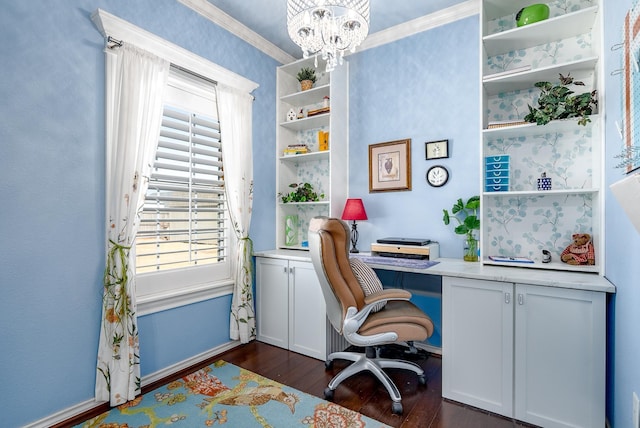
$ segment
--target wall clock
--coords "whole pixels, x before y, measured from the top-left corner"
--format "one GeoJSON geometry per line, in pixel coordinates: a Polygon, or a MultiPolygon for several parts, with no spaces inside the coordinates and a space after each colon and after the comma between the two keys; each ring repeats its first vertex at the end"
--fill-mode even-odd
{"type": "Polygon", "coordinates": [[[447,182],[449,178],[449,172],[445,167],[440,165],[436,165],[429,168],[426,174],[426,179],[429,184],[434,187],[440,187],[444,186],[447,182]]]}

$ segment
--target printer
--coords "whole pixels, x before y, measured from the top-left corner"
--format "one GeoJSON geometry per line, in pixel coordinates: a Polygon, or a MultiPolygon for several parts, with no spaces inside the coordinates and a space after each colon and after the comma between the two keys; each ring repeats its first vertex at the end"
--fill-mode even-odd
{"type": "Polygon", "coordinates": [[[417,238],[410,238],[390,237],[388,238],[382,238],[371,244],[371,254],[375,256],[394,257],[401,258],[433,260],[439,258],[439,244],[429,239],[417,238]]]}

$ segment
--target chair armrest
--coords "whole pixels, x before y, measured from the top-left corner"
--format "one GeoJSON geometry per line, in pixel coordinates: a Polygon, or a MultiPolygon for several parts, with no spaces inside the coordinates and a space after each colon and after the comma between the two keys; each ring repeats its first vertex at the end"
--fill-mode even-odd
{"type": "Polygon", "coordinates": [[[364,301],[366,305],[374,304],[381,301],[394,300],[409,300],[412,295],[409,291],[401,289],[384,289],[371,294],[365,297],[364,301]]]}

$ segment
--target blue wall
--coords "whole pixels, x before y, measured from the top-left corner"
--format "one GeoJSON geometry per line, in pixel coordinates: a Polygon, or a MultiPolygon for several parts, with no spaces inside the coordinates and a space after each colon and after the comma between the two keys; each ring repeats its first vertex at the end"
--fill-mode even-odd
{"type": "MultiPolygon", "coordinates": [[[[0,119],[0,283],[3,291],[0,301],[0,394],[3,398],[2,426],[18,427],[93,398],[104,260],[104,42],[89,17],[99,7],[260,84],[255,93],[253,134],[257,159],[275,159],[275,74],[277,62],[174,0],[69,0],[62,2],[31,0],[27,2],[4,2],[0,20],[0,56],[0,119]]],[[[229,296],[140,318],[141,370],[144,376],[228,342],[229,296]]],[[[266,168],[256,168],[256,206],[273,207],[274,194],[274,161],[266,168]]],[[[272,230],[275,208],[264,208],[262,216],[256,216],[255,227],[272,230]]],[[[255,243],[263,248],[274,245],[271,231],[255,243]]]]}
{"type": "MultiPolygon", "coordinates": [[[[640,267],[636,259],[640,253],[640,236],[622,210],[609,189],[606,194],[605,220],[606,244],[606,276],[617,288],[617,292],[610,305],[610,328],[613,332],[609,352],[609,379],[610,386],[608,398],[609,414],[613,428],[632,428],[632,390],[640,395],[640,291],[639,283],[640,267]]],[[[614,167],[619,161],[613,157],[621,151],[622,143],[617,133],[614,121],[621,123],[622,114],[621,89],[621,75],[611,76],[611,71],[621,68],[621,50],[611,51],[612,46],[622,41],[622,26],[625,14],[632,5],[632,0],[621,0],[616,2],[608,1],[604,10],[605,24],[605,37],[604,48],[606,68],[605,72],[606,96],[606,177],[607,187],[623,177],[622,171],[614,167]]]]}
{"type": "Polygon", "coordinates": [[[366,249],[378,238],[386,236],[408,236],[431,239],[439,242],[441,255],[448,257],[463,257],[463,238],[453,232],[453,226],[445,226],[442,221],[442,209],[449,209],[458,198],[466,199],[479,193],[479,91],[478,15],[462,20],[385,45],[358,53],[350,58],[350,125],[349,196],[362,198],[369,220],[359,223],[359,248],[366,249]],[[412,191],[369,193],[368,162],[368,145],[397,140],[411,138],[412,180],[412,191]],[[449,138],[450,158],[425,161],[425,142],[449,138]],[[434,188],[427,184],[425,177],[427,169],[436,164],[446,165],[450,173],[450,180],[444,187],[434,188]]]}
{"type": "MultiPolygon", "coordinates": [[[[173,0],[68,0],[64,2],[33,0],[26,2],[5,2],[0,19],[0,56],[4,65],[0,69],[0,220],[0,284],[3,294],[0,303],[0,393],[3,398],[3,426],[19,426],[92,399],[93,395],[104,254],[104,68],[103,41],[88,16],[99,7],[258,83],[254,112],[255,193],[252,232],[255,249],[264,250],[274,247],[275,167],[275,61],[173,0]],[[35,394],[46,399],[27,400],[35,394]]],[[[479,159],[478,17],[472,17],[350,56],[350,196],[363,198],[370,219],[359,224],[361,249],[382,235],[411,235],[439,240],[443,257],[462,257],[462,240],[441,222],[441,210],[450,206],[456,198],[477,194],[479,159]],[[369,194],[367,158],[369,144],[412,138],[412,191],[369,194]],[[428,166],[440,162],[451,170],[451,181],[441,189],[430,188],[423,179],[428,166]],[[452,157],[438,161],[424,161],[424,142],[449,138],[452,157]]],[[[631,427],[631,391],[640,391],[640,311],[640,290],[636,285],[640,270],[629,255],[640,254],[640,238],[609,191],[606,196],[607,275],[619,291],[611,303],[612,346],[609,361],[608,414],[615,428],[631,427]]],[[[229,297],[225,297],[140,318],[142,373],[148,374],[227,342],[229,297]]],[[[607,185],[622,177],[613,157],[621,147],[612,122],[620,117],[620,80],[608,74],[620,65],[619,53],[608,48],[621,40],[621,22],[632,0],[622,0],[605,4],[605,40],[607,123],[607,185]]]]}

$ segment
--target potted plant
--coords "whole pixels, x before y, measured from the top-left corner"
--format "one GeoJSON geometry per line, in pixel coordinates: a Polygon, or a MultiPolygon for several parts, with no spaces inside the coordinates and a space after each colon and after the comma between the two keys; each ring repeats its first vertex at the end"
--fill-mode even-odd
{"type": "Polygon", "coordinates": [[[541,92],[538,102],[538,109],[529,105],[529,113],[524,118],[525,121],[540,125],[544,125],[553,120],[579,117],[578,124],[585,126],[590,121],[589,117],[597,106],[596,90],[576,95],[567,85],[585,86],[583,82],[574,80],[569,74],[566,77],[560,74],[560,85],[554,85],[549,82],[539,82],[535,83],[536,87],[540,88],[541,92]]]}
{"type": "Polygon", "coordinates": [[[465,244],[464,261],[478,261],[478,240],[473,231],[480,230],[480,221],[478,217],[478,212],[480,205],[480,200],[479,196],[474,196],[468,199],[466,203],[460,198],[456,201],[451,210],[451,215],[447,209],[443,209],[443,221],[445,225],[449,225],[452,217],[457,221],[457,225],[454,230],[456,234],[465,235],[465,244]]]}
{"type": "Polygon", "coordinates": [[[297,78],[301,85],[301,90],[304,91],[312,88],[313,85],[317,80],[314,68],[308,67],[303,67],[297,74],[297,78]]]}
{"type": "Polygon", "coordinates": [[[325,197],[324,193],[319,194],[315,191],[310,183],[304,182],[306,183],[293,183],[288,186],[293,189],[295,189],[287,193],[278,193],[278,197],[280,197],[283,203],[296,202],[315,202],[319,201],[325,197]]]}

